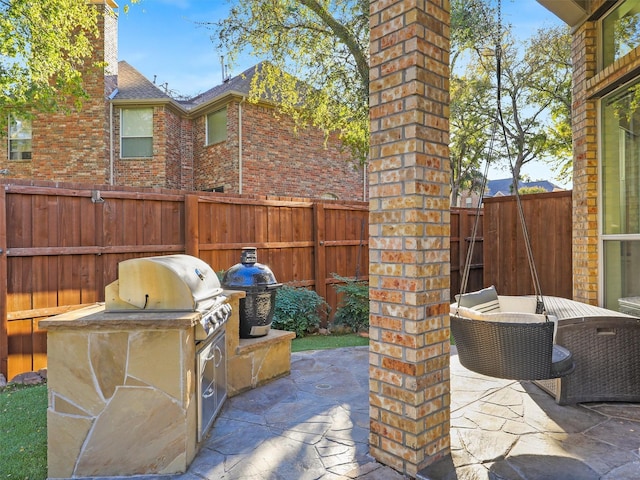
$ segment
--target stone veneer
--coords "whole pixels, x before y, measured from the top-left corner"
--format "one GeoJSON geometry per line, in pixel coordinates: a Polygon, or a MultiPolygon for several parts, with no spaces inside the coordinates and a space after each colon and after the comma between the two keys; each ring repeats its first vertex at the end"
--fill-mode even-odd
{"type": "Polygon", "coordinates": [[[425,467],[447,456],[450,452],[449,421],[450,390],[449,385],[449,234],[449,181],[450,177],[448,120],[449,84],[449,0],[372,0],[370,4],[371,24],[370,96],[371,150],[369,169],[370,201],[370,452],[376,459],[412,477],[425,467]]]}
{"type": "MultiPolygon", "coordinates": [[[[104,304],[93,306],[41,321],[40,327],[47,330],[49,407],[47,414],[48,442],[48,478],[68,478],[180,473],[186,471],[197,452],[197,386],[195,329],[201,314],[154,311],[144,313],[104,312],[104,304]]],[[[272,330],[266,337],[239,340],[239,301],[245,293],[226,291],[233,312],[226,325],[227,375],[227,391],[230,396],[290,373],[291,332],[272,330]]]]}
{"type": "MultiPolygon", "coordinates": [[[[291,340],[296,337],[294,332],[271,329],[267,336],[245,339],[239,339],[239,315],[232,315],[227,324],[226,348],[227,352],[227,383],[228,393],[230,397],[247,390],[257,387],[275,379],[290,373],[291,358],[291,340]]],[[[238,312],[241,295],[236,295],[231,298],[229,302],[234,312],[238,312]]]]}
{"type": "Polygon", "coordinates": [[[184,472],[196,453],[197,418],[194,326],[200,317],[199,313],[174,313],[156,312],[119,314],[105,313],[101,304],[42,321],[40,326],[48,330],[48,375],[49,405],[47,418],[48,438],[48,478],[64,478],[145,474],[155,473],[164,474],[184,472]]]}

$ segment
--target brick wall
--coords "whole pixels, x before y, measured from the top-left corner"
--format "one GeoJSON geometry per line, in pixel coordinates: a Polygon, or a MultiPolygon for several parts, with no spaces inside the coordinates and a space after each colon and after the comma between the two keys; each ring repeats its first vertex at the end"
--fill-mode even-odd
{"type": "Polygon", "coordinates": [[[572,42],[573,80],[572,116],[573,130],[573,150],[573,269],[574,273],[573,288],[574,300],[597,305],[598,287],[598,227],[597,192],[598,170],[597,145],[597,118],[596,101],[587,98],[587,82],[596,72],[597,31],[595,22],[586,22],[574,33],[572,42]]]}
{"type": "Polygon", "coordinates": [[[600,296],[599,285],[599,274],[601,266],[599,262],[599,220],[598,184],[600,172],[598,149],[599,140],[598,135],[598,104],[600,99],[620,86],[638,76],[640,69],[640,47],[614,62],[598,72],[598,20],[609,12],[601,7],[612,8],[615,4],[601,0],[594,0],[590,5],[590,13],[599,15],[599,18],[593,17],[574,31],[572,44],[573,78],[573,98],[572,111],[574,156],[573,161],[573,295],[576,300],[597,305],[600,296]]]}
{"type": "Polygon", "coordinates": [[[370,117],[371,121],[370,206],[370,450],[375,458],[413,477],[423,468],[450,454],[449,423],[449,299],[450,251],[448,118],[449,64],[449,0],[371,0],[370,117]]]}
{"type": "MultiPolygon", "coordinates": [[[[234,101],[227,104],[227,137],[226,141],[206,146],[206,114],[193,120],[194,182],[196,190],[208,190],[219,187],[223,187],[225,192],[239,193],[238,140],[238,123],[239,103],[234,101]],[[222,163],[221,159],[226,159],[222,163]]],[[[215,108],[208,114],[219,109],[215,108]]]]}
{"type": "Polygon", "coordinates": [[[230,102],[227,107],[227,141],[205,147],[205,121],[204,116],[196,120],[194,140],[196,189],[203,189],[224,186],[226,192],[239,193],[239,153],[242,148],[242,193],[262,195],[292,197],[318,197],[329,194],[341,200],[363,200],[365,179],[361,167],[354,167],[349,161],[349,151],[340,151],[338,138],[332,137],[325,143],[323,132],[310,128],[296,131],[292,119],[277,116],[273,108],[248,103],[230,102]],[[242,139],[238,129],[241,111],[242,139]],[[225,163],[219,162],[222,158],[226,159],[225,163]]]}

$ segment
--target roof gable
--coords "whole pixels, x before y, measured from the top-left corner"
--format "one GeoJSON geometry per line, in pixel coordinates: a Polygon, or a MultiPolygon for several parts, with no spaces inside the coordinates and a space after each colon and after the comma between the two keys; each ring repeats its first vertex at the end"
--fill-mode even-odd
{"type": "Polygon", "coordinates": [[[223,83],[208,90],[185,102],[193,108],[209,102],[226,94],[237,93],[248,95],[250,91],[253,79],[262,66],[262,62],[246,70],[235,77],[231,77],[223,83]]]}
{"type": "Polygon", "coordinates": [[[125,61],[118,61],[118,91],[115,97],[118,100],[162,100],[164,101],[171,100],[171,97],[157,86],[151,82],[132,66],[125,61]]]}

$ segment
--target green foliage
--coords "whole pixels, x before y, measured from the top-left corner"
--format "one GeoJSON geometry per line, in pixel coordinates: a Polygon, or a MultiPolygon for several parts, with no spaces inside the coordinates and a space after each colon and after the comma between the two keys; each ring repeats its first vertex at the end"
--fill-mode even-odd
{"type": "Polygon", "coordinates": [[[518,193],[522,195],[527,194],[546,193],[547,191],[544,187],[538,186],[534,186],[530,187],[521,187],[518,191],[518,193]]]}
{"type": "Polygon", "coordinates": [[[450,87],[451,94],[450,107],[450,132],[451,136],[450,147],[450,156],[452,173],[450,177],[451,187],[452,206],[458,206],[459,192],[466,191],[473,191],[482,195],[481,189],[483,182],[482,168],[487,160],[487,147],[490,143],[492,130],[495,119],[495,92],[487,75],[480,71],[474,66],[469,66],[463,74],[457,75],[452,73],[450,87]]]}
{"type": "Polygon", "coordinates": [[[545,130],[545,149],[549,158],[549,162],[559,179],[571,180],[573,155],[571,110],[572,106],[572,86],[571,35],[569,27],[564,26],[538,30],[531,40],[525,52],[525,61],[532,64],[532,74],[531,83],[534,94],[532,97],[537,104],[544,107],[550,118],[545,130]]]}
{"type": "Polygon", "coordinates": [[[323,298],[314,291],[303,288],[297,288],[285,285],[277,291],[276,296],[273,324],[273,328],[295,332],[297,337],[302,337],[308,333],[318,328],[322,318],[328,316],[330,311],[330,307],[323,298]]]}
{"type": "Polygon", "coordinates": [[[340,284],[334,284],[334,288],[341,297],[341,301],[336,311],[334,318],[334,323],[341,325],[348,325],[355,333],[369,327],[369,287],[368,282],[356,280],[340,276],[334,273],[333,277],[341,282],[340,284]]]}
{"type": "MultiPolygon", "coordinates": [[[[479,52],[471,63],[477,68],[476,78],[485,78],[492,82],[495,95],[492,104],[501,106],[501,113],[498,117],[498,133],[490,143],[493,155],[491,159],[505,159],[504,164],[495,166],[512,171],[512,177],[519,178],[523,166],[531,162],[544,161],[553,162],[558,165],[571,160],[571,130],[570,126],[571,90],[571,78],[570,35],[567,28],[539,29],[535,35],[523,42],[517,42],[507,28],[501,37],[500,48],[492,52],[479,52]],[[500,69],[498,73],[496,54],[500,55],[500,69]],[[501,81],[498,93],[498,74],[501,81]]],[[[464,102],[457,111],[465,112],[464,102]]]]}
{"type": "Polygon", "coordinates": [[[501,26],[498,24],[496,8],[487,0],[451,0],[451,55],[450,59],[451,69],[455,70],[457,59],[469,50],[480,51],[495,47],[496,40],[500,35],[501,26]]]}
{"type": "Polygon", "coordinates": [[[47,389],[46,384],[28,387],[16,386],[9,386],[0,392],[0,478],[7,479],[42,479],[47,478],[47,433],[46,429],[47,389]]]}
{"type": "MultiPolygon", "coordinates": [[[[92,2],[85,0],[18,0],[0,1],[0,127],[4,128],[9,111],[25,118],[34,111],[68,111],[81,108],[82,102],[87,96],[83,83],[83,74],[89,66],[100,72],[106,66],[101,62],[92,60],[93,39],[98,35],[98,19],[101,11],[92,2]]],[[[121,8],[126,12],[131,4],[140,0],[130,0],[121,8]]]]}
{"type": "Polygon", "coordinates": [[[91,38],[98,34],[97,26],[98,10],[89,2],[81,0],[15,0],[10,2],[0,2],[0,118],[5,116],[8,111],[25,112],[31,108],[43,110],[52,110],[66,106],[69,98],[78,100],[84,97],[81,71],[92,55],[91,38]]]}

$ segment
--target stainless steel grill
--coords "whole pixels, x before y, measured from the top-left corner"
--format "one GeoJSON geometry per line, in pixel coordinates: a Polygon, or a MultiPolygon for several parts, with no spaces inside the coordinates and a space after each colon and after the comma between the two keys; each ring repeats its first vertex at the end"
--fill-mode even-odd
{"type": "Polygon", "coordinates": [[[194,367],[197,374],[198,423],[197,440],[201,440],[204,434],[213,422],[227,395],[226,380],[226,334],[223,326],[227,321],[231,313],[231,307],[228,303],[216,274],[207,263],[195,257],[182,254],[141,258],[124,261],[118,264],[118,279],[105,288],[105,312],[116,312],[120,313],[150,311],[200,312],[201,316],[195,328],[196,355],[194,367]]]}
{"type": "Polygon", "coordinates": [[[231,311],[216,274],[207,263],[195,257],[182,254],[140,258],[123,261],[118,266],[118,279],[105,288],[105,311],[128,311],[153,310],[176,311],[196,311],[202,314],[200,322],[196,329],[196,341],[205,340],[225,323],[231,311]]]}

